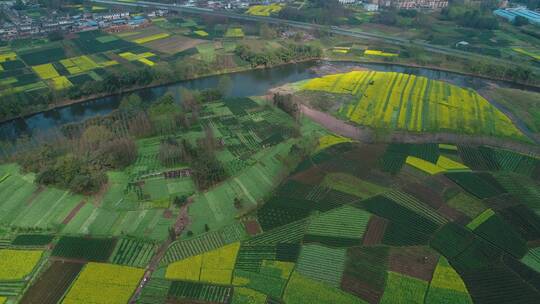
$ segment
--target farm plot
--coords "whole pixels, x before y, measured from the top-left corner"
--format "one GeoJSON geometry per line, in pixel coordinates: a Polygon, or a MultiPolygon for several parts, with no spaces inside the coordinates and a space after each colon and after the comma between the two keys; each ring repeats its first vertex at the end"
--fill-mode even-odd
{"type": "Polygon", "coordinates": [[[53,235],[37,234],[23,234],[21,235],[17,235],[17,237],[13,240],[11,244],[14,246],[19,247],[41,247],[47,245],[52,241],[54,237],[53,235]]]}
{"type": "MultiPolygon", "coordinates": [[[[178,35],[174,35],[163,39],[161,39],[146,43],[145,46],[146,47],[156,51],[168,54],[176,54],[187,50],[195,47],[200,44],[204,42],[204,40],[194,39],[183,36],[178,35]]],[[[205,31],[196,31],[195,33],[199,32],[206,33],[206,37],[208,35],[205,31]]],[[[205,37],[202,33],[200,37],[205,37]]]]}
{"type": "Polygon", "coordinates": [[[146,266],[150,261],[157,249],[157,244],[147,242],[143,242],[138,240],[132,239],[122,239],[118,241],[116,247],[111,256],[111,263],[142,268],[146,266]]]}
{"type": "Polygon", "coordinates": [[[243,38],[244,36],[244,32],[242,28],[235,27],[231,27],[229,28],[228,28],[224,36],[226,38],[243,38]]]}
{"type": "Polygon", "coordinates": [[[348,206],[346,206],[329,211],[319,216],[312,218],[308,227],[304,241],[318,241],[322,243],[325,243],[331,246],[335,246],[343,242],[346,244],[359,244],[370,219],[370,214],[360,209],[348,206]],[[326,239],[329,243],[325,242],[326,239]]]}
{"type": "Polygon", "coordinates": [[[234,289],[234,295],[233,293],[232,303],[239,303],[262,304],[267,303],[267,295],[251,289],[242,287],[239,287],[234,289]]]}
{"type": "Polygon", "coordinates": [[[331,75],[306,81],[300,88],[304,91],[320,91],[338,94],[346,94],[351,96],[352,102],[342,105],[337,116],[355,123],[376,128],[401,129],[416,132],[452,132],[506,137],[524,140],[524,136],[512,123],[508,117],[475,92],[439,81],[431,80],[423,77],[392,72],[357,71],[344,74],[331,75]]]}
{"type": "Polygon", "coordinates": [[[456,172],[452,173],[446,173],[445,175],[468,192],[480,199],[484,199],[496,196],[504,193],[504,190],[491,175],[482,173],[460,172],[456,172]]]}
{"type": "Polygon", "coordinates": [[[440,258],[434,273],[426,297],[426,303],[440,303],[449,302],[462,304],[473,303],[464,282],[456,271],[452,267],[444,257],[440,257],[440,258]]]}
{"type": "Polygon", "coordinates": [[[117,54],[121,57],[129,61],[137,61],[142,63],[146,65],[153,66],[155,63],[151,60],[147,58],[155,57],[155,54],[151,52],[147,52],[136,54],[135,54],[131,52],[124,52],[117,54]]]}
{"type": "Polygon", "coordinates": [[[186,240],[180,240],[175,242],[171,244],[167,250],[163,259],[163,264],[168,264],[193,256],[199,255],[205,252],[217,249],[224,246],[225,244],[219,232],[209,232],[193,238],[186,240]]]}
{"type": "Polygon", "coordinates": [[[294,272],[291,277],[287,285],[283,298],[286,303],[291,304],[305,304],[309,303],[330,304],[336,303],[349,304],[368,303],[360,299],[339,289],[331,287],[323,283],[307,278],[296,272],[294,272]]]}
{"type": "Polygon", "coordinates": [[[535,271],[540,273],[540,247],[536,247],[536,248],[529,249],[527,253],[521,260],[524,264],[528,266],[535,271]]]}
{"type": "MultiPolygon", "coordinates": [[[[171,285],[168,292],[168,297],[171,298],[181,300],[192,300],[216,303],[229,303],[231,298],[233,295],[233,287],[215,285],[196,283],[192,282],[174,281],[171,285]]],[[[234,293],[236,294],[236,289],[234,293]]]]}
{"type": "Polygon", "coordinates": [[[83,197],[76,195],[72,195],[65,191],[52,188],[46,188],[39,191],[33,183],[33,174],[20,175],[18,166],[14,166],[13,169],[9,169],[3,165],[1,169],[13,170],[10,176],[4,182],[0,183],[0,196],[6,198],[0,204],[0,222],[11,227],[29,228],[52,229],[59,226],[72,208],[74,208],[80,201],[83,197]]]}
{"type": "Polygon", "coordinates": [[[241,270],[235,270],[232,284],[237,287],[241,286],[255,290],[259,292],[276,298],[280,298],[282,294],[294,266],[293,263],[270,261],[264,260],[259,272],[253,272],[241,270]]]}
{"type": "Polygon", "coordinates": [[[432,279],[432,275],[437,264],[438,258],[438,254],[432,249],[427,246],[412,246],[408,247],[395,247],[390,249],[389,260],[389,271],[391,271],[428,282],[432,279]]]}
{"type": "Polygon", "coordinates": [[[44,48],[36,50],[31,50],[33,51],[19,53],[19,56],[27,65],[32,66],[47,64],[51,62],[58,61],[65,58],[66,56],[64,48],[58,47],[54,47],[50,48],[44,48]]]}
{"type": "Polygon", "coordinates": [[[69,259],[81,259],[91,261],[102,262],[107,261],[114,247],[115,243],[115,239],[95,239],[76,237],[71,237],[65,236],[60,238],[60,239],[52,251],[52,255],[58,257],[69,259]]]}
{"type": "Polygon", "coordinates": [[[237,242],[212,251],[206,252],[201,255],[194,256],[171,264],[167,267],[166,276],[167,279],[177,280],[198,281],[219,284],[229,284],[231,283],[234,266],[240,243],[237,242]]]}
{"type": "Polygon", "coordinates": [[[166,33],[158,33],[160,34],[156,34],[144,37],[138,38],[133,40],[133,42],[138,44],[142,44],[166,38],[170,36],[170,34],[166,33]]]}
{"type": "Polygon", "coordinates": [[[246,14],[257,16],[269,16],[272,14],[277,13],[282,10],[283,6],[279,4],[271,4],[269,5],[256,5],[250,6],[248,10],[247,9],[246,14]]]}
{"type": "Polygon", "coordinates": [[[63,296],[71,284],[76,278],[84,265],[79,263],[70,263],[55,261],[49,267],[25,293],[20,303],[23,304],[57,304],[63,296]]]}
{"type": "Polygon", "coordinates": [[[91,57],[84,55],[82,56],[69,58],[61,60],[60,63],[67,69],[70,74],[78,74],[90,71],[95,69],[100,68],[106,67],[118,64],[116,61],[112,60],[108,61],[104,61],[100,63],[96,63],[91,57]]]}
{"type": "Polygon", "coordinates": [[[426,291],[428,287],[428,283],[424,281],[404,275],[390,271],[389,271],[385,290],[381,299],[380,303],[414,303],[423,304],[426,291]]]}
{"type": "Polygon", "coordinates": [[[80,303],[95,304],[107,303],[112,304],[122,304],[127,303],[142,277],[145,270],[135,268],[108,264],[96,263],[91,262],[87,264],[69,290],[62,302],[64,304],[76,304],[80,303]]]}
{"type": "Polygon", "coordinates": [[[88,31],[86,32],[79,32],[77,38],[70,40],[75,44],[82,54],[92,54],[101,53],[109,51],[115,51],[120,52],[128,50],[136,50],[142,48],[135,44],[122,39],[107,38],[112,36],[100,31],[88,31]]]}
{"type": "Polygon", "coordinates": [[[22,250],[0,249],[0,281],[14,281],[27,279],[27,276],[30,275],[35,268],[42,257],[43,251],[35,250],[22,250]]]}
{"type": "Polygon", "coordinates": [[[384,246],[379,246],[375,247],[352,247],[347,250],[347,258],[342,280],[341,287],[343,290],[355,295],[371,303],[378,303],[384,290],[387,276],[389,248],[384,246]]]}
{"type": "Polygon", "coordinates": [[[308,278],[319,281],[334,287],[339,287],[340,285],[342,274],[345,266],[346,250],[344,249],[334,249],[314,244],[303,245],[298,261],[298,264],[296,270],[300,274],[308,278]]]}

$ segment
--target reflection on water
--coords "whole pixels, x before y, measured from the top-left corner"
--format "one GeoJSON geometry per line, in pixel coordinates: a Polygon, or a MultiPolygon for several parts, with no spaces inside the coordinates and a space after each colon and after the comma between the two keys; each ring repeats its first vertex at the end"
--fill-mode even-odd
{"type": "MultiPolygon", "coordinates": [[[[379,64],[364,64],[340,62],[307,62],[305,63],[293,64],[267,69],[262,69],[230,74],[231,83],[232,87],[227,95],[229,97],[240,97],[260,95],[266,93],[269,89],[283,84],[307,79],[329,72],[345,72],[356,66],[379,71],[392,71],[418,75],[438,80],[443,80],[464,87],[479,89],[486,86],[488,82],[483,79],[452,73],[421,68],[379,64]]],[[[117,95],[97,99],[60,108],[36,114],[26,118],[9,121],[0,125],[0,139],[14,139],[25,134],[31,135],[39,131],[44,133],[68,123],[77,122],[100,115],[105,115],[117,108],[123,95],[117,95]]],[[[212,76],[146,89],[142,89],[136,92],[144,99],[150,101],[169,93],[180,103],[180,89],[185,88],[197,90],[216,87],[221,76],[212,76]]]]}

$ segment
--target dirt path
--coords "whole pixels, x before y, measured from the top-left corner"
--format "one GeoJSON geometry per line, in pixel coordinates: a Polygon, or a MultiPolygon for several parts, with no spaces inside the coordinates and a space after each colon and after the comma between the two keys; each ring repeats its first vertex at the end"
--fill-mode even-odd
{"type": "MultiPolygon", "coordinates": [[[[160,262],[167,250],[171,243],[173,242],[170,237],[166,237],[168,238],[161,244],[156,253],[151,260],[137,288],[133,294],[129,302],[131,304],[135,304],[141,293],[143,288],[150,279],[153,273],[158,267],[160,262]]],[[[189,220],[188,209],[193,201],[189,199],[188,203],[181,207],[180,211],[178,215],[175,223],[173,226],[176,236],[180,235],[183,230],[188,226],[190,222],[189,220]]]]}
{"type": "Polygon", "coordinates": [[[305,105],[301,105],[302,114],[308,117],[336,134],[366,143],[380,142],[387,143],[445,143],[454,144],[485,145],[508,149],[527,154],[531,153],[536,155],[540,155],[540,146],[499,138],[483,136],[477,136],[449,133],[415,133],[403,131],[394,131],[390,134],[376,137],[374,132],[371,129],[353,125],[339,119],[329,114],[310,108],[305,105]]]}

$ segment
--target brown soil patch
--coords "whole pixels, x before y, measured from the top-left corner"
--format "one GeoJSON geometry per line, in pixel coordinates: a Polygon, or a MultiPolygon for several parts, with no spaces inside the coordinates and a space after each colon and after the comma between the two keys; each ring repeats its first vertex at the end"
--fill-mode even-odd
{"type": "Polygon", "coordinates": [[[165,210],[164,210],[163,214],[163,218],[169,219],[173,217],[173,213],[172,210],[167,209],[165,210]]]}
{"type": "Polygon", "coordinates": [[[144,46],[160,52],[172,55],[185,50],[195,47],[200,44],[205,42],[204,40],[194,39],[188,37],[175,35],[176,36],[171,36],[167,38],[160,39],[150,42],[144,44],[144,46]]]}
{"type": "Polygon", "coordinates": [[[375,245],[380,244],[383,238],[386,228],[388,224],[388,220],[377,216],[372,216],[368,224],[368,226],[363,238],[363,246],[371,246],[375,245]]]}
{"type": "Polygon", "coordinates": [[[427,247],[419,246],[412,247],[406,247],[392,248],[390,252],[389,265],[389,270],[427,281],[431,281],[434,270],[438,261],[439,255],[435,252],[427,247]]]}
{"type": "Polygon", "coordinates": [[[452,221],[456,221],[460,223],[467,224],[470,220],[470,218],[466,215],[459,211],[453,208],[446,204],[442,204],[437,210],[437,212],[444,216],[452,221]]]}
{"type": "Polygon", "coordinates": [[[28,199],[27,202],[28,205],[31,205],[33,201],[39,194],[43,192],[45,188],[43,186],[39,186],[31,195],[28,199]]]}
{"type": "Polygon", "coordinates": [[[359,280],[352,276],[345,274],[342,279],[342,284],[341,282],[342,289],[357,296],[366,301],[374,304],[379,303],[380,299],[382,295],[382,290],[377,290],[368,284],[359,280]]]}
{"type": "Polygon", "coordinates": [[[356,295],[370,303],[378,303],[384,290],[386,280],[388,265],[388,252],[389,248],[385,246],[379,246],[377,247],[352,247],[347,250],[347,262],[341,284],[342,289],[356,295]]]}
{"type": "Polygon", "coordinates": [[[65,218],[62,222],[63,225],[67,225],[77,214],[84,205],[86,203],[85,201],[81,201],[78,205],[75,206],[65,218]]]}
{"type": "Polygon", "coordinates": [[[54,261],[51,265],[37,280],[28,290],[24,295],[20,303],[25,304],[56,304],[62,297],[71,284],[75,279],[82,268],[85,264],[71,263],[58,261],[54,261]]]}
{"type": "Polygon", "coordinates": [[[320,168],[313,166],[312,167],[299,173],[298,173],[291,177],[291,179],[300,182],[304,184],[313,185],[317,185],[321,183],[326,175],[324,171],[323,172],[320,168]]]}
{"type": "Polygon", "coordinates": [[[259,234],[263,231],[262,230],[259,224],[256,220],[251,220],[244,223],[247,232],[250,236],[254,236],[259,234]]]}
{"type": "Polygon", "coordinates": [[[438,209],[441,205],[445,204],[443,197],[436,191],[432,190],[433,188],[425,186],[427,185],[414,182],[406,183],[406,185],[402,188],[405,192],[415,197],[424,203],[428,205],[434,209],[438,209]]]}

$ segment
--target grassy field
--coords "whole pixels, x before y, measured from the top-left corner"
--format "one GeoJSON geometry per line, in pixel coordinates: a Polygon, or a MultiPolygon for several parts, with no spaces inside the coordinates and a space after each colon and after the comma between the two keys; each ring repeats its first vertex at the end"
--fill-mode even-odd
{"type": "Polygon", "coordinates": [[[532,92],[506,88],[497,88],[485,92],[491,99],[504,106],[509,111],[524,122],[527,127],[538,136],[540,133],[540,93],[536,93],[532,92]]]}
{"type": "Polygon", "coordinates": [[[301,85],[302,91],[319,92],[326,92],[350,96],[350,102],[339,105],[339,110],[335,114],[339,117],[358,124],[378,128],[405,130],[416,132],[449,132],[506,137],[521,140],[525,139],[524,135],[515,127],[509,118],[474,91],[462,88],[446,83],[412,75],[390,72],[359,71],[342,74],[331,75],[310,80],[301,85]]]}

